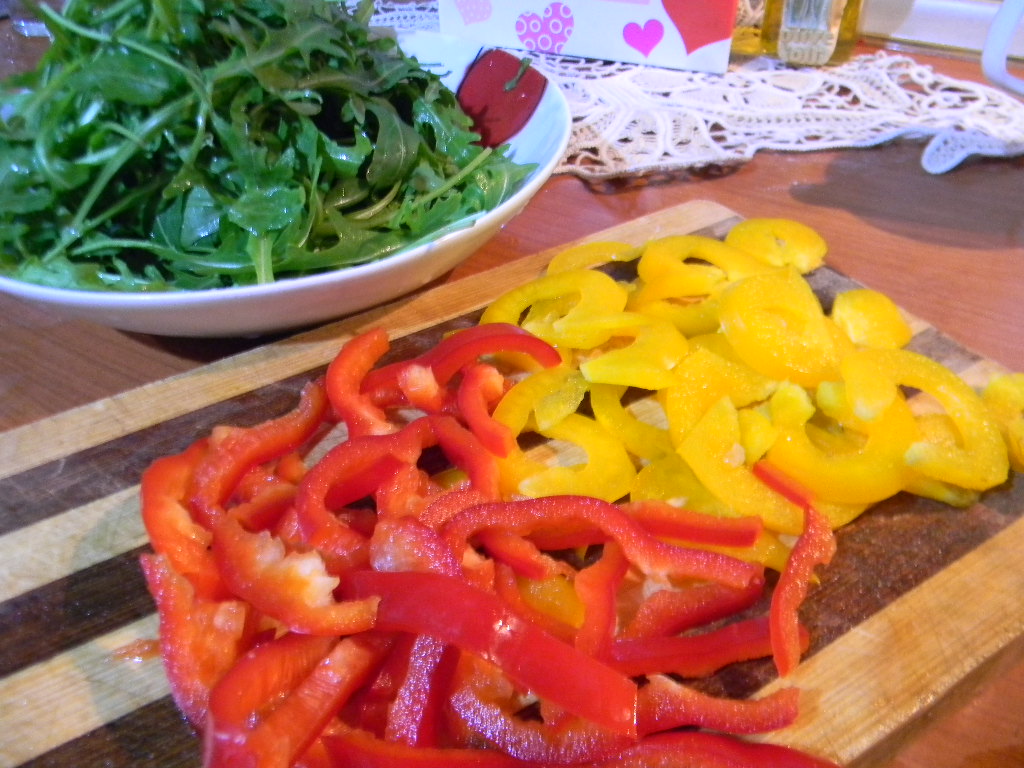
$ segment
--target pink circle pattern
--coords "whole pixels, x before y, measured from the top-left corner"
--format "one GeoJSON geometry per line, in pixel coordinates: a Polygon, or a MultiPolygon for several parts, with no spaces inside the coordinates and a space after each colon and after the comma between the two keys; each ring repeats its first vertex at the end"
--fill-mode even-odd
{"type": "Polygon", "coordinates": [[[560,2],[553,2],[546,7],[543,13],[543,18],[534,13],[520,15],[516,22],[516,33],[520,40],[528,50],[560,53],[575,27],[571,7],[560,2]]]}

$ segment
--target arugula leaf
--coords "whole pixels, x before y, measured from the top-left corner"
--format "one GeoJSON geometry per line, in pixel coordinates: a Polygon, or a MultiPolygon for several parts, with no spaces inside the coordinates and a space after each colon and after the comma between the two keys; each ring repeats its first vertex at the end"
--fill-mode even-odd
{"type": "Polygon", "coordinates": [[[361,0],[351,11],[342,0],[70,0],[62,13],[41,7],[54,41],[36,69],[0,83],[0,274],[53,286],[120,291],[191,290],[267,282],[377,260],[490,210],[515,191],[532,168],[513,163],[506,153],[482,148],[454,94],[389,37],[371,30],[372,0],[361,0]]]}

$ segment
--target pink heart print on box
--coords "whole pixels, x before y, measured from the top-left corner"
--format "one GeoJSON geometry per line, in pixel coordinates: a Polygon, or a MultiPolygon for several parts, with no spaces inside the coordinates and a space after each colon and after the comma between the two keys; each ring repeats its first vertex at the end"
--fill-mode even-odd
{"type": "Polygon", "coordinates": [[[528,50],[561,53],[574,28],[574,21],[572,9],[562,2],[553,2],[544,9],[542,16],[535,13],[523,13],[516,20],[516,33],[519,39],[528,50]]]}
{"type": "Polygon", "coordinates": [[[455,4],[460,14],[463,21],[467,25],[486,21],[490,18],[492,11],[492,7],[491,0],[455,0],[455,4]]]}
{"type": "Polygon", "coordinates": [[[642,26],[635,22],[628,23],[623,30],[623,40],[631,47],[641,53],[644,57],[648,57],[664,36],[664,26],[656,19],[650,19],[642,26]]]}
{"type": "Polygon", "coordinates": [[[662,5],[681,36],[687,53],[691,53],[708,44],[731,38],[735,13],[735,3],[730,0],[718,0],[714,3],[707,0],[662,0],[662,5]]]}

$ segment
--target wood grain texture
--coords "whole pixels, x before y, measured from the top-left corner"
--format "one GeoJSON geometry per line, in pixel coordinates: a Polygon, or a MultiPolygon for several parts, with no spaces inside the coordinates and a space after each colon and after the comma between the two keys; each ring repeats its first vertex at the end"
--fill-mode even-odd
{"type": "MultiPolygon", "coordinates": [[[[136,483],[140,469],[154,457],[181,448],[219,422],[252,423],[289,408],[303,382],[321,371],[347,337],[373,325],[383,325],[395,339],[396,356],[433,343],[447,327],[473,322],[479,309],[506,289],[535,277],[558,248],[539,252],[320,329],[239,354],[3,433],[0,445],[0,701],[17,703],[0,709],[0,766],[195,766],[199,745],[172,707],[159,659],[148,653],[122,653],[157,635],[152,606],[135,563],[146,542],[137,517],[136,483]],[[46,716],[59,725],[39,729],[46,716]]],[[[885,503],[840,532],[840,552],[809,599],[805,616],[812,632],[811,655],[790,682],[805,690],[805,713],[796,726],[772,737],[858,766],[877,765],[932,706],[1015,648],[1024,628],[1024,577],[1012,561],[1024,538],[1022,483],[1013,481],[964,512],[902,495],[885,503]]],[[[716,203],[692,200],[585,237],[641,242],[663,234],[693,232],[720,235],[737,220],[737,213],[716,203]]],[[[918,320],[913,347],[941,360],[975,384],[1001,368],[918,320]]],[[[750,662],[706,682],[710,691],[749,696],[774,683],[770,664],[750,662]]],[[[827,268],[811,278],[823,299],[856,283],[827,268]]]]}

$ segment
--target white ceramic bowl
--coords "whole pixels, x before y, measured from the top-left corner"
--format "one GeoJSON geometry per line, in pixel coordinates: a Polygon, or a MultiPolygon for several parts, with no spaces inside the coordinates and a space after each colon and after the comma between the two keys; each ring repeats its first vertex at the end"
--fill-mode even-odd
{"type": "MultiPolygon", "coordinates": [[[[0,277],[0,291],[65,314],[122,330],[161,335],[203,337],[256,335],[307,326],[341,317],[400,297],[440,277],[477,250],[522,209],[552,173],[567,148],[572,118],[565,98],[556,84],[548,83],[538,107],[526,125],[509,142],[514,161],[538,165],[511,198],[465,227],[375,262],[311,276],[288,279],[266,285],[146,294],[96,292],[51,288],[0,277]]],[[[465,41],[433,33],[419,32],[400,35],[402,49],[445,76],[446,84],[454,90],[480,49],[465,41]]]]}

